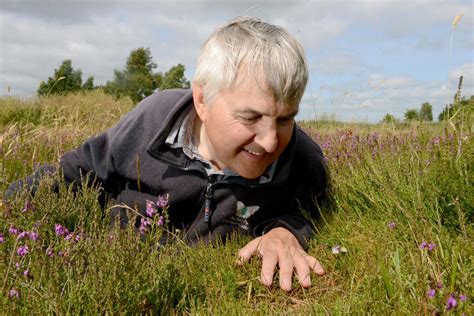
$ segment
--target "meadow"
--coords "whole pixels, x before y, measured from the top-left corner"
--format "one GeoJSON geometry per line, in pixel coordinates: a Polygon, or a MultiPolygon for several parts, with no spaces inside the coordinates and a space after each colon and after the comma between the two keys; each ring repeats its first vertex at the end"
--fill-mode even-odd
{"type": "MultiPolygon", "coordinates": [[[[319,259],[327,272],[323,277],[312,276],[313,287],[304,289],[294,280],[293,290],[287,293],[279,289],[277,279],[270,289],[259,283],[261,261],[258,257],[242,267],[236,265],[237,251],[251,239],[244,237],[236,238],[225,244],[190,247],[181,242],[157,248],[161,227],[143,237],[132,228],[110,230],[106,213],[97,202],[98,190],[87,188],[75,195],[65,185],[52,193],[52,183],[60,179],[59,175],[45,176],[33,198],[24,190],[12,200],[2,202],[0,216],[0,309],[2,314],[237,314],[303,314],[366,314],[429,315],[436,314],[473,315],[474,285],[474,145],[471,120],[454,122],[373,124],[315,121],[298,123],[323,147],[331,173],[331,194],[315,222],[316,234],[310,242],[309,253],[319,259]]],[[[109,127],[134,106],[129,99],[116,100],[98,91],[60,96],[49,96],[36,99],[0,98],[0,191],[4,192],[10,183],[29,174],[42,163],[57,163],[62,154],[109,127]]]]}

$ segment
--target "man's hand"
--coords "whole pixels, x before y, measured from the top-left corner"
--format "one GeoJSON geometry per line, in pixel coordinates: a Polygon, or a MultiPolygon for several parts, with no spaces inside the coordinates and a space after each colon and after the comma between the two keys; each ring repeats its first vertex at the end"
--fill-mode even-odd
{"type": "Polygon", "coordinates": [[[300,284],[305,288],[311,286],[310,272],[313,271],[318,275],[324,275],[325,272],[319,261],[305,252],[294,235],[285,228],[279,227],[271,230],[266,234],[251,241],[246,246],[239,250],[238,255],[240,264],[248,262],[253,255],[257,254],[262,257],[261,283],[267,286],[271,286],[277,264],[280,270],[279,279],[281,289],[287,291],[291,290],[293,272],[294,268],[300,284]]]}

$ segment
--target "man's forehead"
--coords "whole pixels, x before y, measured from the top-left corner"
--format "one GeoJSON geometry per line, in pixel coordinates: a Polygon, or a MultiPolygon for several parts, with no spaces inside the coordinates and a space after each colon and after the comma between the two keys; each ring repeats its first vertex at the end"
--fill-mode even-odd
{"type": "Polygon", "coordinates": [[[276,115],[281,116],[291,116],[293,117],[297,115],[299,110],[298,106],[294,106],[276,105],[271,109],[267,109],[263,107],[255,106],[247,106],[247,105],[243,107],[235,110],[235,112],[243,114],[257,114],[265,116],[272,116],[276,115]]]}

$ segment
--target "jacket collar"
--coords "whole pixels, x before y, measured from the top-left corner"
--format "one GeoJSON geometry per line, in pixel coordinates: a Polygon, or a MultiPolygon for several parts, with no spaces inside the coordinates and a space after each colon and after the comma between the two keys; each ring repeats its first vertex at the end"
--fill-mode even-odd
{"type": "MultiPolygon", "coordinates": [[[[189,107],[193,105],[192,91],[190,89],[187,94],[182,97],[165,117],[162,124],[155,137],[150,144],[147,151],[151,155],[157,159],[172,165],[183,170],[192,171],[198,171],[206,174],[203,164],[198,161],[190,159],[183,153],[182,148],[172,148],[166,144],[166,140],[173,126],[173,124],[189,107]]],[[[279,158],[273,179],[269,184],[281,184],[286,183],[290,173],[292,161],[296,146],[297,140],[297,129],[295,124],[290,142],[279,158]]],[[[251,180],[240,177],[235,177],[234,182],[250,185],[259,185],[258,180],[251,180]]]]}

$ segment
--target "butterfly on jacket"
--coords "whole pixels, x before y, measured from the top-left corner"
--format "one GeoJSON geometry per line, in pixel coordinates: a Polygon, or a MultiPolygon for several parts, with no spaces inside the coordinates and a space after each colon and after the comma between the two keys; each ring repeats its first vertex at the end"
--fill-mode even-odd
{"type": "Polygon", "coordinates": [[[254,213],[258,211],[260,207],[258,206],[245,206],[245,204],[243,202],[239,201],[237,201],[237,207],[236,216],[246,219],[247,219],[254,214],[254,213]]]}

